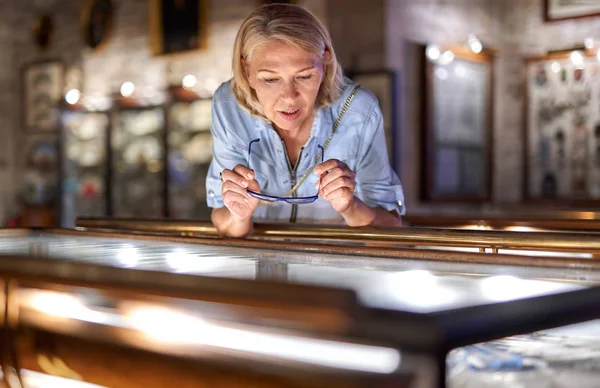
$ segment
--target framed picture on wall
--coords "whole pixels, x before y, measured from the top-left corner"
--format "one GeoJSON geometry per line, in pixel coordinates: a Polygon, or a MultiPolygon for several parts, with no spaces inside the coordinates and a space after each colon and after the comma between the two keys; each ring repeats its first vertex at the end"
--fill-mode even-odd
{"type": "Polygon", "coordinates": [[[59,61],[46,61],[29,64],[25,66],[22,71],[23,95],[23,107],[24,123],[25,129],[29,132],[52,132],[57,130],[59,118],[58,107],[63,96],[64,70],[63,64],[59,61]]]}
{"type": "Polygon", "coordinates": [[[493,76],[492,57],[485,54],[476,55],[455,51],[455,59],[449,63],[434,62],[428,59],[423,48],[424,73],[423,80],[424,89],[422,113],[422,139],[421,198],[427,201],[488,201],[491,197],[492,175],[492,114],[493,76]]]}
{"type": "Polygon", "coordinates": [[[592,206],[597,207],[600,202],[600,113],[597,108],[600,103],[600,85],[597,81],[598,77],[598,63],[595,52],[589,52],[584,55],[583,63],[576,65],[569,59],[569,54],[530,58],[527,65],[527,93],[526,97],[527,123],[524,141],[524,158],[526,162],[525,179],[525,196],[527,200],[564,204],[571,206],[592,206]]]}
{"type": "Polygon", "coordinates": [[[151,49],[154,55],[161,55],[178,54],[196,50],[206,49],[208,40],[208,0],[149,0],[150,30],[150,34],[151,49]]]}
{"type": "Polygon", "coordinates": [[[542,0],[544,4],[544,16],[546,21],[554,21],[595,16],[600,16],[600,1],[594,0],[542,0]]]}
{"type": "Polygon", "coordinates": [[[112,32],[113,20],[113,5],[112,0],[87,0],[82,9],[82,27],[84,39],[87,45],[93,49],[97,49],[107,42],[112,32]]]}
{"type": "Polygon", "coordinates": [[[398,172],[397,166],[395,162],[396,151],[396,122],[394,113],[397,107],[396,94],[396,76],[395,72],[388,70],[377,70],[365,72],[350,72],[349,75],[353,80],[371,91],[376,97],[379,103],[383,118],[383,122],[387,148],[390,165],[398,172]]]}

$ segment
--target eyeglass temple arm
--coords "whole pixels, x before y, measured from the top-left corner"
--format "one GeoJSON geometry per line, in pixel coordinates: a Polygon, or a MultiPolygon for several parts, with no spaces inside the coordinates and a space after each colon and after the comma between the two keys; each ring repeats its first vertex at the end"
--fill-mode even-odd
{"type": "Polygon", "coordinates": [[[318,147],[319,149],[320,147],[321,153],[321,163],[325,162],[324,161],[324,149],[321,145],[317,145],[318,147]]]}
{"type": "Polygon", "coordinates": [[[250,156],[251,152],[252,144],[256,142],[260,142],[260,138],[256,138],[258,139],[251,140],[248,146],[248,168],[250,168],[250,156]]]}

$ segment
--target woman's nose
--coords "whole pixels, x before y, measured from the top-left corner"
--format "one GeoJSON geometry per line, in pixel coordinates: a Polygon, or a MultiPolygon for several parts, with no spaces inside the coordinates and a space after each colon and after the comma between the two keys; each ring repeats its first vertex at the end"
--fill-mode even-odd
{"type": "Polygon", "coordinates": [[[295,99],[298,95],[299,93],[297,88],[295,82],[284,83],[282,90],[281,95],[282,98],[287,99],[295,99]]]}

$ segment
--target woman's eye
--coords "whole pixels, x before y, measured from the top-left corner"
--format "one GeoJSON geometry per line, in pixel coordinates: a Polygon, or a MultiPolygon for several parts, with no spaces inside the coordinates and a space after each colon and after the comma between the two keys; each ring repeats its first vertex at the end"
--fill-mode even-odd
{"type": "Polygon", "coordinates": [[[264,79],[264,82],[269,83],[274,83],[278,80],[274,78],[270,78],[268,79],[264,79]]]}
{"type": "Polygon", "coordinates": [[[311,75],[306,75],[297,77],[301,80],[308,80],[312,78],[313,77],[312,73],[311,75]]]}

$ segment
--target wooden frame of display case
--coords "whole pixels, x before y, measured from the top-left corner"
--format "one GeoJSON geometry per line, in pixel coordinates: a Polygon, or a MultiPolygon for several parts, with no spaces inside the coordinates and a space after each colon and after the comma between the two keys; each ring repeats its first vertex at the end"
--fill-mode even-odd
{"type": "Polygon", "coordinates": [[[423,89],[421,104],[421,148],[420,197],[426,202],[487,202],[492,198],[493,176],[494,140],[493,136],[494,104],[494,54],[492,50],[484,50],[479,54],[474,54],[470,51],[462,47],[451,47],[443,48],[442,51],[448,49],[452,50],[456,58],[464,61],[488,65],[488,72],[487,91],[485,104],[486,112],[486,118],[483,129],[483,136],[485,159],[484,175],[486,179],[483,195],[466,195],[444,194],[435,193],[433,188],[436,171],[435,167],[436,143],[431,126],[435,111],[433,94],[434,66],[426,57],[426,46],[420,46],[420,55],[423,70],[421,91],[423,89]]]}
{"type": "MultiPolygon", "coordinates": [[[[573,232],[564,232],[560,233],[545,231],[528,232],[457,229],[427,229],[423,228],[363,227],[349,229],[343,226],[292,225],[256,223],[249,239],[261,241],[289,241],[326,244],[358,243],[367,247],[386,246],[398,250],[402,247],[469,247],[494,255],[501,249],[512,250],[524,250],[585,253],[595,257],[600,257],[600,244],[596,235],[573,232]]],[[[215,227],[209,222],[165,220],[98,218],[82,218],[77,220],[77,226],[92,231],[138,232],[155,234],[164,237],[175,236],[215,237],[218,235],[215,227]]],[[[419,248],[412,253],[403,252],[396,254],[406,257],[425,257],[419,248]]],[[[452,252],[442,252],[442,256],[452,257],[452,252]]],[[[534,258],[542,263],[542,258],[534,258]]],[[[594,260],[584,259],[588,263],[594,260]]],[[[547,262],[541,265],[552,265],[547,262]]],[[[355,246],[350,249],[360,249],[355,246]]]]}
{"type": "MultiPolygon", "coordinates": [[[[9,285],[5,290],[4,302],[20,304],[18,289],[56,291],[77,296],[92,290],[95,297],[91,303],[107,308],[121,301],[136,300],[168,307],[182,299],[191,302],[207,302],[214,306],[210,310],[188,307],[201,314],[212,310],[211,320],[217,322],[225,318],[241,324],[260,322],[261,331],[284,329],[290,335],[399,349],[402,353],[402,360],[416,354],[435,362],[435,387],[446,387],[446,355],[455,348],[592,320],[600,318],[600,312],[596,307],[600,300],[600,287],[592,285],[587,288],[500,302],[482,301],[469,307],[451,306],[428,312],[417,312],[396,307],[371,305],[358,297],[351,287],[334,288],[329,285],[316,286],[296,284],[259,277],[254,280],[210,277],[148,270],[119,268],[114,264],[95,265],[89,261],[93,254],[78,260],[64,260],[60,252],[50,253],[51,238],[66,237],[74,245],[78,239],[102,238],[103,244],[122,244],[125,238],[135,244],[160,243],[164,250],[169,243],[194,244],[201,252],[204,245],[229,249],[232,241],[239,247],[245,247],[246,256],[269,263],[298,263],[324,254],[317,246],[299,257],[289,254],[292,250],[305,248],[304,244],[259,242],[206,238],[169,237],[135,234],[54,230],[35,231],[23,230],[0,231],[1,238],[25,238],[43,236],[43,240],[27,242],[29,251],[27,256],[0,254],[0,273],[9,285]],[[264,256],[252,250],[266,250],[278,253],[264,256]]],[[[25,309],[4,308],[10,314],[23,310],[23,314],[11,315],[5,329],[14,334],[21,324],[50,332],[55,342],[62,344],[68,343],[62,336],[67,335],[87,341],[89,346],[93,340],[134,348],[140,344],[123,342],[124,336],[115,336],[92,321],[73,325],[55,325],[41,309],[31,311],[31,304],[24,303],[25,309]]],[[[568,281],[572,275],[560,270],[523,268],[530,279],[549,279],[568,281]]],[[[402,270],[404,260],[382,262],[364,256],[363,261],[371,266],[402,270]]],[[[592,283],[597,284],[597,271],[576,269],[578,281],[584,275],[596,279],[592,283]]],[[[489,276],[496,274],[498,262],[473,274],[489,276]]],[[[529,257],[525,267],[535,263],[537,259],[529,257]]],[[[92,242],[85,240],[81,246],[89,246],[92,242]]],[[[338,259],[349,259],[338,252],[338,259]]],[[[71,365],[77,365],[71,356],[71,365]]],[[[72,252],[78,247],[70,246],[72,252]]],[[[438,269],[442,274],[448,270],[438,269]]]]}

